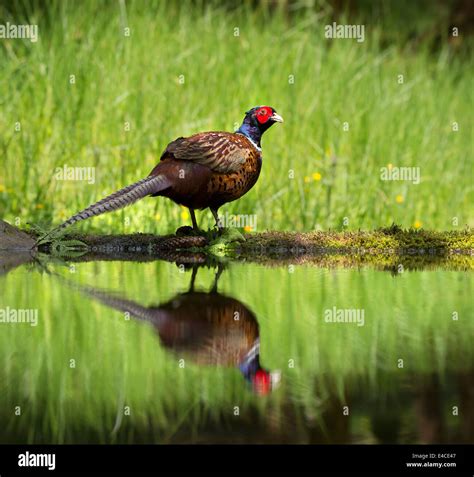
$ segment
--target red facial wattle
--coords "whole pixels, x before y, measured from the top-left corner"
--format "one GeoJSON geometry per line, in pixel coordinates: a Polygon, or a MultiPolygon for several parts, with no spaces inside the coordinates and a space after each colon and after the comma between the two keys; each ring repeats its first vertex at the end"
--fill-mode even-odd
{"type": "Polygon", "coordinates": [[[268,394],[271,390],[271,381],[270,374],[265,371],[260,369],[256,373],[253,379],[254,390],[259,394],[262,395],[268,394]]]}
{"type": "Polygon", "coordinates": [[[269,120],[273,113],[272,108],[264,106],[260,108],[256,111],[255,115],[259,123],[262,124],[266,123],[269,120]]]}

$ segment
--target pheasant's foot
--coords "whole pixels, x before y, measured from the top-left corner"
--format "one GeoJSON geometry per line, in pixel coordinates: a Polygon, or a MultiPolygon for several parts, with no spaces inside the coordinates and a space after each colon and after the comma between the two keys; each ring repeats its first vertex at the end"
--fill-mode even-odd
{"type": "Polygon", "coordinates": [[[189,226],[182,226],[177,229],[175,234],[178,236],[192,236],[197,234],[195,233],[200,231],[198,230],[193,229],[193,227],[189,226]]]}

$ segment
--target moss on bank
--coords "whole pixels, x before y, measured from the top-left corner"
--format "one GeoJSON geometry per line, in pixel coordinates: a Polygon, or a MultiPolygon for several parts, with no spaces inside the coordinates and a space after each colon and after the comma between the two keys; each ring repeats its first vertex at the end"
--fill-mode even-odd
{"type": "Polygon", "coordinates": [[[240,260],[272,265],[308,264],[323,267],[353,267],[368,266],[386,270],[434,268],[441,267],[459,270],[474,270],[474,234],[469,230],[444,232],[421,230],[404,230],[397,226],[371,231],[316,231],[307,233],[270,231],[245,235],[245,240],[228,240],[229,234],[221,241],[213,232],[205,236],[158,236],[145,234],[117,235],[111,236],[73,235],[65,236],[69,240],[79,240],[89,247],[82,259],[107,259],[146,260],[156,258],[187,263],[203,262],[210,257],[225,260],[240,260]]]}
{"type": "Polygon", "coordinates": [[[253,249],[259,248],[265,250],[278,250],[287,249],[290,253],[292,249],[299,248],[309,249],[320,248],[335,249],[351,253],[365,250],[377,254],[405,253],[411,250],[419,252],[423,250],[436,250],[437,254],[468,253],[474,253],[474,234],[469,230],[444,232],[412,229],[404,230],[397,226],[370,231],[346,231],[342,232],[322,231],[316,231],[307,233],[287,232],[269,232],[247,235],[247,241],[241,246],[242,251],[249,252],[253,249]]]}
{"type": "Polygon", "coordinates": [[[436,268],[441,266],[452,269],[470,270],[474,269],[474,234],[469,230],[444,232],[409,229],[404,230],[397,226],[370,231],[347,231],[343,232],[319,231],[304,233],[267,232],[248,236],[246,241],[235,246],[234,251],[240,257],[248,260],[277,265],[290,264],[309,264],[322,267],[350,267],[369,266],[385,270],[389,269],[394,271],[406,269],[436,268]]]}
{"type": "MultiPolygon", "coordinates": [[[[305,264],[322,267],[372,267],[396,272],[405,269],[443,268],[457,270],[474,270],[474,235],[471,230],[453,231],[404,230],[394,224],[392,227],[368,231],[315,231],[306,233],[292,232],[269,232],[245,234],[245,240],[239,240],[240,234],[226,233],[220,236],[213,231],[203,235],[177,235],[159,236],[150,234],[100,235],[66,234],[57,242],[40,245],[36,251],[74,261],[111,260],[149,261],[158,259],[191,264],[213,261],[246,261],[278,266],[305,264]]],[[[12,227],[8,226],[9,233],[4,242],[11,252],[12,227]]],[[[18,236],[24,240],[25,234],[18,230],[18,236]]],[[[36,239],[37,234],[30,229],[29,234],[36,239]]],[[[2,237],[0,233],[0,249],[2,249],[2,237]]]]}

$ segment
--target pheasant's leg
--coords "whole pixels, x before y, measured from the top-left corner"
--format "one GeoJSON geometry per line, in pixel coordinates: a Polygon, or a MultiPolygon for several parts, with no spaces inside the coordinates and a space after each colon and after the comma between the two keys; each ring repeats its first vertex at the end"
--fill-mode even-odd
{"type": "Polygon", "coordinates": [[[194,288],[195,280],[198,268],[196,265],[194,265],[192,271],[192,275],[190,285],[188,292],[188,293],[193,292],[194,292],[194,288]]]}
{"type": "Polygon", "coordinates": [[[212,208],[210,209],[216,221],[216,225],[220,231],[221,230],[224,228],[222,225],[218,215],[217,209],[214,209],[212,208]]]}
{"type": "Polygon", "coordinates": [[[211,292],[216,293],[217,293],[218,281],[223,271],[223,266],[220,264],[218,264],[217,272],[215,276],[213,287],[211,291],[211,292]]]}
{"type": "Polygon", "coordinates": [[[199,230],[196,219],[194,209],[190,208],[189,209],[192,221],[193,227],[193,228],[195,231],[199,231],[199,230]]]}

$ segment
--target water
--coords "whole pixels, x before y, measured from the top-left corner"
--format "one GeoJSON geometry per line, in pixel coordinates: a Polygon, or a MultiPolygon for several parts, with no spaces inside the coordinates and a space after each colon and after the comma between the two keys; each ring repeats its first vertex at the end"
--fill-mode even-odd
{"type": "Polygon", "coordinates": [[[0,278],[2,320],[23,308],[29,323],[0,323],[0,411],[2,443],[376,443],[467,442],[474,441],[474,365],[472,305],[472,278],[470,273],[437,269],[396,274],[370,269],[324,269],[305,266],[273,268],[249,264],[228,263],[223,270],[212,267],[185,267],[164,261],[142,262],[101,261],[47,265],[48,272],[30,263],[13,268],[5,267],[0,278]]]}

